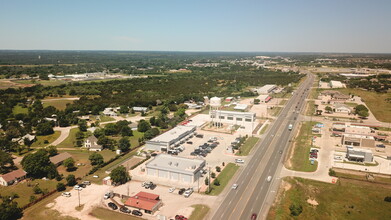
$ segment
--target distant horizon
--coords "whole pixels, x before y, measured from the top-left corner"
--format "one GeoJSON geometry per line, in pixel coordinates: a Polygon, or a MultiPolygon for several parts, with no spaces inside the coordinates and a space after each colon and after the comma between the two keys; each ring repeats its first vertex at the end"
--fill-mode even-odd
{"type": "Polygon", "coordinates": [[[272,51],[195,51],[175,50],[171,50],[173,51],[167,50],[122,50],[100,49],[82,49],[84,50],[76,49],[0,49],[0,53],[2,51],[73,51],[77,52],[81,51],[85,52],[89,51],[92,52],[96,51],[96,52],[100,51],[113,52],[164,52],[193,53],[261,53],[290,54],[368,54],[377,55],[375,54],[384,55],[391,55],[391,52],[383,52],[385,53],[379,52],[300,52],[302,51],[296,52],[272,51]]]}

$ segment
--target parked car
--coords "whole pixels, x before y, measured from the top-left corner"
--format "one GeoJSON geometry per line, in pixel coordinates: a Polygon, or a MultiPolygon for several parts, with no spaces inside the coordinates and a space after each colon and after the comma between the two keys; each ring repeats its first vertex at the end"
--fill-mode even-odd
{"type": "Polygon", "coordinates": [[[256,220],[257,216],[257,214],[253,213],[251,216],[251,220],[256,220]]]}
{"type": "Polygon", "coordinates": [[[93,178],[99,178],[99,176],[98,175],[94,175],[93,178]]]}
{"type": "Polygon", "coordinates": [[[84,183],[78,185],[81,186],[79,187],[86,188],[86,184],[82,184],[84,183]]]}
{"type": "Polygon", "coordinates": [[[193,190],[194,189],[190,188],[186,190],[183,194],[185,198],[188,198],[193,192],[193,190]]]}
{"type": "Polygon", "coordinates": [[[267,178],[267,182],[270,182],[272,180],[272,176],[268,176],[267,178]]]}
{"type": "Polygon", "coordinates": [[[133,209],[132,214],[138,216],[142,216],[143,215],[142,212],[141,212],[138,210],[134,210],[133,209]]]}
{"type": "Polygon", "coordinates": [[[108,205],[111,209],[116,210],[118,209],[118,207],[115,203],[111,202],[109,202],[108,205]]]}
{"type": "Polygon", "coordinates": [[[81,191],[83,188],[78,185],[76,185],[75,184],[74,189],[77,190],[81,191]]]}
{"type": "Polygon", "coordinates": [[[189,144],[193,144],[193,142],[191,141],[189,141],[185,143],[189,144]]]}
{"type": "Polygon", "coordinates": [[[197,134],[196,137],[199,138],[203,138],[205,136],[202,134],[197,134]]]}
{"type": "Polygon", "coordinates": [[[181,188],[178,192],[179,195],[181,195],[187,190],[185,188],[181,188]]]}
{"type": "Polygon", "coordinates": [[[176,215],[175,218],[175,220],[187,220],[187,218],[182,215],[176,215]]]}
{"type": "Polygon", "coordinates": [[[242,159],[235,159],[235,163],[239,163],[243,164],[244,162],[244,160],[242,159]]]}
{"type": "Polygon", "coordinates": [[[69,192],[63,192],[61,195],[65,197],[71,197],[71,193],[69,192]]]}
{"type": "Polygon", "coordinates": [[[170,193],[174,192],[176,188],[175,187],[171,187],[170,189],[169,187],[169,193],[170,193]]]}
{"type": "Polygon", "coordinates": [[[91,185],[91,182],[89,181],[83,181],[82,184],[89,185],[91,185]]]}
{"type": "Polygon", "coordinates": [[[124,206],[123,205],[120,209],[120,211],[124,213],[129,213],[127,214],[131,213],[131,210],[124,206]]]}

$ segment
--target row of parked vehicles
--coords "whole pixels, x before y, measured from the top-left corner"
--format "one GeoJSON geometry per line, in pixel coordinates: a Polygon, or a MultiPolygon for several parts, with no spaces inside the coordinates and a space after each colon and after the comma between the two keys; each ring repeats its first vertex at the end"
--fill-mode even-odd
{"type": "Polygon", "coordinates": [[[145,189],[149,189],[154,190],[155,189],[157,185],[150,181],[148,182],[143,182],[141,186],[145,188],[145,189]]]}
{"type": "MultiPolygon", "coordinates": [[[[193,188],[181,188],[180,190],[179,188],[178,194],[181,195],[182,195],[187,198],[194,192],[193,188]]],[[[173,188],[169,188],[169,192],[172,193],[175,191],[175,187],[171,187],[173,188]]]]}
{"type": "Polygon", "coordinates": [[[192,156],[199,156],[206,157],[209,152],[210,154],[212,150],[218,146],[219,142],[217,142],[217,138],[213,137],[209,139],[208,142],[201,145],[192,152],[189,154],[192,156]]]}
{"type": "MultiPolygon", "coordinates": [[[[124,213],[128,214],[132,214],[137,216],[141,216],[143,215],[141,211],[135,209],[132,211],[128,208],[125,206],[121,206],[119,210],[124,213]]],[[[108,205],[112,210],[117,210],[118,208],[118,207],[115,203],[111,202],[109,202],[108,205]]]]}
{"type": "Polygon", "coordinates": [[[84,181],[80,184],[78,184],[74,186],[74,189],[77,190],[81,191],[83,188],[87,188],[85,187],[92,184],[91,183],[90,181],[84,181]]]}

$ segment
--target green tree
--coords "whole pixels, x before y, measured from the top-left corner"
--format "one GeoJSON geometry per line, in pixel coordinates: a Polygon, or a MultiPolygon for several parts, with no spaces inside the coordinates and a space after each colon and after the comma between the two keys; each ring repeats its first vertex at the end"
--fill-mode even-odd
{"type": "Polygon", "coordinates": [[[55,146],[51,145],[47,147],[47,150],[48,154],[50,157],[54,156],[58,154],[57,148],[55,146]]]}
{"type": "Polygon", "coordinates": [[[213,183],[215,186],[219,186],[220,184],[219,180],[217,177],[213,182],[213,183]]]}
{"type": "Polygon", "coordinates": [[[181,117],[182,118],[187,116],[185,112],[185,109],[183,108],[179,108],[181,109],[178,109],[176,113],[173,115],[181,117]]]}
{"type": "Polygon", "coordinates": [[[205,179],[205,185],[209,185],[209,180],[207,176],[205,179]]]}
{"type": "Polygon", "coordinates": [[[0,205],[0,220],[14,220],[22,218],[23,214],[23,212],[22,208],[19,208],[17,202],[13,201],[14,200],[7,198],[9,197],[1,197],[2,201],[2,202],[0,205]]]}
{"type": "Polygon", "coordinates": [[[36,196],[32,195],[31,194],[29,201],[30,203],[35,201],[36,200],[36,196]]]}
{"type": "Polygon", "coordinates": [[[325,111],[329,113],[333,111],[333,110],[330,106],[326,106],[325,109],[325,111]]]}
{"type": "Polygon", "coordinates": [[[127,106],[122,105],[122,107],[121,105],[119,111],[122,115],[123,114],[129,113],[129,108],[127,106]]]}
{"type": "Polygon", "coordinates": [[[99,128],[94,131],[94,135],[96,138],[100,138],[99,137],[104,135],[104,129],[101,129],[99,128]]]}
{"type": "Polygon", "coordinates": [[[87,131],[87,124],[86,120],[79,120],[78,124],[79,128],[80,131],[85,132],[87,131]]]}
{"type": "Polygon", "coordinates": [[[2,150],[0,150],[0,173],[4,173],[7,169],[14,166],[14,162],[12,157],[11,154],[7,153],[2,150]]]}
{"type": "Polygon", "coordinates": [[[110,174],[111,179],[114,183],[123,184],[127,182],[130,178],[130,177],[124,166],[119,166],[112,170],[112,172],[110,174]]]}
{"type": "Polygon", "coordinates": [[[36,134],[39,135],[49,135],[54,133],[54,132],[51,122],[44,122],[39,124],[38,124],[36,128],[36,134]]]}
{"type": "Polygon", "coordinates": [[[260,99],[254,99],[254,104],[256,104],[256,105],[260,103],[260,99]]]}
{"type": "Polygon", "coordinates": [[[117,131],[117,127],[116,124],[112,123],[110,123],[106,125],[104,129],[105,135],[114,135],[118,133],[117,131]]]}
{"type": "Polygon", "coordinates": [[[34,194],[41,194],[42,193],[42,189],[37,185],[33,187],[33,190],[34,194]]]}
{"type": "Polygon", "coordinates": [[[66,169],[69,173],[69,171],[74,171],[76,169],[75,164],[75,162],[73,158],[67,158],[63,163],[64,167],[66,167],[66,169]]]}
{"type": "Polygon", "coordinates": [[[125,152],[129,151],[131,145],[128,138],[126,137],[124,137],[120,139],[119,142],[119,146],[118,144],[119,149],[123,152],[125,152]]]}
{"type": "Polygon", "coordinates": [[[218,166],[216,166],[216,172],[221,172],[221,168],[218,166]]]}
{"type": "Polygon", "coordinates": [[[72,174],[71,174],[66,177],[67,185],[69,186],[73,186],[77,184],[77,182],[75,176],[72,174]]]}
{"type": "Polygon", "coordinates": [[[123,126],[120,132],[122,137],[126,137],[133,136],[133,132],[131,128],[129,126],[125,126],[124,128],[123,126]]]}
{"type": "Polygon", "coordinates": [[[150,118],[149,121],[152,126],[156,126],[156,117],[154,116],[150,118]]]}
{"type": "Polygon", "coordinates": [[[365,118],[367,118],[369,116],[369,112],[364,110],[360,110],[362,111],[358,111],[357,113],[360,117],[365,118]]]}
{"type": "Polygon", "coordinates": [[[358,112],[363,111],[367,111],[368,113],[369,109],[364,105],[360,104],[361,105],[357,105],[355,108],[356,113],[358,114],[358,112]]]}
{"type": "Polygon", "coordinates": [[[60,192],[60,191],[64,191],[66,188],[65,184],[61,182],[59,182],[56,187],[56,190],[60,192]]]}
{"type": "Polygon", "coordinates": [[[144,120],[140,120],[140,121],[138,125],[138,131],[141,132],[145,132],[150,129],[151,129],[151,128],[150,124],[146,121],[144,120]]]}
{"type": "Polygon", "coordinates": [[[89,156],[89,160],[91,161],[91,165],[98,165],[103,164],[104,160],[103,161],[103,156],[95,152],[93,153],[89,156]]]}
{"type": "Polygon", "coordinates": [[[38,178],[47,177],[51,179],[56,177],[58,174],[56,167],[49,159],[49,157],[45,149],[40,149],[36,152],[31,154],[29,154],[22,159],[21,163],[23,168],[31,177],[38,178]]]}

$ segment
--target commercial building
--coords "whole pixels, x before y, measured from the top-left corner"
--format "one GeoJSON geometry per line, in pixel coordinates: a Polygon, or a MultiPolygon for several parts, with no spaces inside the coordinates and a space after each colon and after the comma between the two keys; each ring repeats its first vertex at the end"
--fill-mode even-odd
{"type": "Polygon", "coordinates": [[[268,95],[259,95],[256,99],[260,100],[260,103],[266,103],[270,101],[271,99],[272,98],[268,95]]]}
{"type": "Polygon", "coordinates": [[[375,147],[375,140],[373,136],[364,135],[354,134],[343,134],[342,137],[342,143],[343,145],[347,145],[359,147],[375,147]]]}
{"type": "Polygon", "coordinates": [[[346,158],[351,161],[364,162],[373,162],[373,155],[371,150],[355,148],[348,148],[347,151],[346,158]]]}
{"type": "Polygon", "coordinates": [[[246,104],[237,104],[234,108],[234,110],[238,110],[243,111],[247,109],[248,105],[246,104]]]}
{"type": "Polygon", "coordinates": [[[133,111],[138,112],[147,112],[148,110],[148,108],[146,107],[132,107],[133,111]]]}
{"type": "Polygon", "coordinates": [[[22,180],[26,178],[26,174],[27,174],[24,170],[18,169],[0,176],[0,185],[7,186],[11,185],[22,180]]]}
{"type": "Polygon", "coordinates": [[[335,103],[334,105],[334,109],[336,113],[341,113],[350,114],[352,112],[351,108],[344,104],[339,103],[335,103]]]}
{"type": "Polygon", "coordinates": [[[162,205],[162,201],[160,200],[159,195],[154,194],[141,191],[134,196],[128,198],[124,204],[126,206],[139,209],[145,211],[143,212],[151,214],[153,213],[159,209],[162,205]]]}
{"type": "Polygon", "coordinates": [[[224,123],[226,123],[236,125],[247,125],[256,121],[256,114],[252,112],[241,112],[231,111],[211,110],[209,114],[211,119],[217,122],[224,123]]]}
{"type": "Polygon", "coordinates": [[[268,94],[272,92],[273,92],[273,89],[274,91],[277,87],[276,85],[268,84],[266,85],[265,85],[262,87],[254,89],[254,91],[258,93],[259,94],[268,94]]]}
{"type": "Polygon", "coordinates": [[[180,125],[146,142],[145,148],[148,150],[166,151],[172,146],[180,144],[181,141],[187,138],[193,134],[196,129],[196,126],[186,126],[180,125]]]}
{"type": "Polygon", "coordinates": [[[164,154],[160,154],[150,161],[146,163],[146,174],[149,176],[158,177],[163,179],[172,181],[193,184],[201,175],[201,170],[206,166],[206,161],[202,159],[192,159],[164,154]]]}

